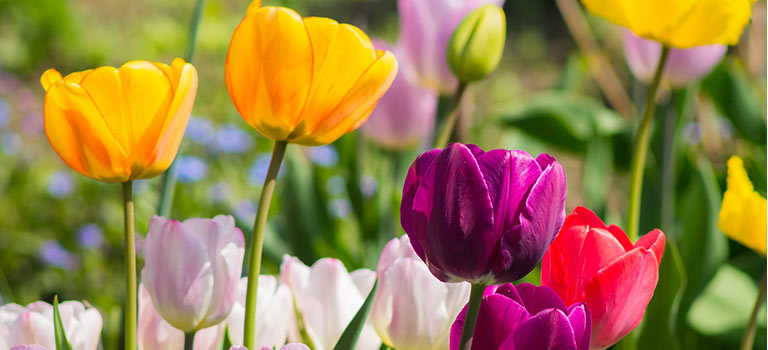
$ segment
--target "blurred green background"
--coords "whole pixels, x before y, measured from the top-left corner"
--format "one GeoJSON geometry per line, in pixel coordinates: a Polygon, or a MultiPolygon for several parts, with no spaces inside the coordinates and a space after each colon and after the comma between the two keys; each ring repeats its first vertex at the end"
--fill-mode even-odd
{"type": "MultiPolygon", "coordinates": [[[[103,0],[0,0],[0,293],[3,301],[24,304],[40,299],[50,301],[55,293],[62,299],[86,300],[101,310],[105,320],[103,336],[104,348],[117,349],[123,296],[122,215],[119,186],[95,182],[68,169],[48,144],[42,127],[43,92],[38,77],[51,66],[64,73],[139,59],[166,62],[184,55],[195,0],[135,1],[103,0]]],[[[679,257],[667,250],[663,259],[660,282],[641,331],[636,331],[642,349],[735,349],[757,293],[757,283],[765,270],[765,258],[726,238],[717,228],[717,216],[725,185],[725,161],[733,154],[741,156],[758,191],[766,196],[766,42],[765,1],[754,4],[752,21],[741,40],[708,78],[683,90],[661,92],[645,180],[640,232],[660,227],[679,251],[679,257]]],[[[508,17],[508,40],[501,67],[493,76],[472,87],[466,108],[475,121],[468,138],[484,148],[521,148],[533,154],[551,152],[564,165],[568,179],[568,212],[578,205],[589,206],[610,223],[621,224],[625,210],[631,142],[636,122],[633,113],[616,113],[593,76],[606,73],[605,68],[590,69],[590,56],[579,50],[555,1],[507,1],[504,7],[508,17]]],[[[382,246],[401,231],[398,216],[400,193],[406,169],[421,149],[397,152],[380,149],[357,131],[328,146],[309,148],[291,146],[272,206],[265,248],[264,273],[277,273],[283,254],[295,255],[308,264],[323,256],[338,257],[351,269],[362,267],[374,268],[382,246]]],[[[272,143],[251,130],[234,109],[224,86],[224,61],[230,37],[246,10],[248,1],[208,0],[204,9],[194,60],[200,80],[197,100],[178,161],[180,176],[171,216],[177,219],[232,214],[248,236],[255,214],[255,202],[268,166],[272,143]]],[[[326,16],[361,27],[372,36],[394,41],[399,33],[396,0],[264,0],[264,4],[292,7],[304,15],[326,16]]],[[[623,59],[620,28],[588,15],[587,20],[620,85],[634,101],[643,101],[646,87],[631,76],[623,59]]],[[[142,236],[158,206],[160,178],[135,183],[137,231],[142,236]]],[[[765,349],[765,313],[763,309],[756,347],[765,349]]],[[[440,104],[442,114],[449,101],[444,98],[440,104]]],[[[537,270],[526,279],[537,282],[537,270]]]]}

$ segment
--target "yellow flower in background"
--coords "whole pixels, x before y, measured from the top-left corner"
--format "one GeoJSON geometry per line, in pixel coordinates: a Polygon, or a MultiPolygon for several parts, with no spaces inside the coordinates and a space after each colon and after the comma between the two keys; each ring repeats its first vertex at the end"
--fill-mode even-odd
{"type": "Polygon", "coordinates": [[[280,7],[263,7],[252,4],[232,36],[225,66],[227,88],[235,106],[246,122],[266,138],[312,146],[331,143],[344,134],[357,128],[365,122],[379,100],[388,89],[397,72],[397,62],[392,52],[376,50],[366,34],[352,25],[338,23],[332,19],[315,17],[303,18],[293,10],[280,7]]]}
{"type": "Polygon", "coordinates": [[[767,208],[766,199],[755,192],[753,186],[748,177],[741,158],[734,156],[728,160],[727,190],[724,195],[721,210],[719,214],[719,229],[732,239],[737,241],[764,256],[766,255],[766,212],[767,208]]]}
{"type": "Polygon", "coordinates": [[[678,48],[688,48],[701,45],[720,44],[732,45],[737,43],[744,28],[749,22],[751,14],[751,6],[754,0],[581,0],[588,11],[609,21],[628,28],[638,36],[657,41],[665,45],[678,48]]]}
{"type": "Polygon", "coordinates": [[[80,173],[94,179],[106,182],[121,182],[154,177],[165,171],[171,164],[179,148],[196,95],[198,82],[195,68],[177,57],[170,65],[145,61],[129,61],[118,69],[111,67],[102,67],[70,74],[64,77],[54,69],[47,70],[40,79],[46,91],[44,110],[45,130],[51,145],[68,166],[80,173]]]}

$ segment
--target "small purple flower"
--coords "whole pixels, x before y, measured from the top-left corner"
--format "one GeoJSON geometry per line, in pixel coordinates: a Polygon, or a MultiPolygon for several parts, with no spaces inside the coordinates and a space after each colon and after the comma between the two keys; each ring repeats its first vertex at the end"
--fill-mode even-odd
{"type": "Polygon", "coordinates": [[[327,145],[312,147],[309,150],[309,156],[313,163],[321,166],[328,167],[332,167],[338,163],[339,156],[337,150],[333,146],[327,145]]]}
{"type": "Polygon", "coordinates": [[[471,283],[495,284],[515,281],[527,275],[541,259],[562,225],[565,217],[566,179],[563,169],[554,157],[544,153],[535,158],[523,151],[498,149],[485,152],[475,145],[452,143],[445,150],[435,149],[422,154],[412,163],[405,180],[401,205],[401,223],[416,252],[438,279],[445,282],[467,281],[471,283]]]}
{"type": "Polygon", "coordinates": [[[10,119],[10,106],[8,102],[4,99],[0,98],[0,128],[3,127],[8,124],[8,123],[10,119]]]}
{"type": "Polygon", "coordinates": [[[255,219],[256,213],[256,208],[252,201],[246,200],[242,200],[235,206],[234,211],[234,215],[238,220],[250,223],[255,219]]]}
{"type": "Polygon", "coordinates": [[[254,141],[252,136],[240,128],[233,124],[225,124],[216,133],[215,137],[214,150],[218,152],[237,153],[244,153],[249,150],[250,150],[253,145],[254,141]]]}
{"type": "Polygon", "coordinates": [[[329,211],[333,217],[342,219],[348,217],[351,212],[351,204],[348,199],[344,198],[338,198],[332,200],[329,204],[329,211]]]}
{"type": "Polygon", "coordinates": [[[183,156],[178,159],[178,179],[183,183],[190,183],[198,181],[204,178],[208,172],[208,165],[204,161],[197,157],[191,156],[183,156]]]}
{"type": "Polygon", "coordinates": [[[60,199],[65,197],[69,195],[72,191],[74,186],[72,177],[69,172],[55,171],[50,176],[48,180],[47,187],[48,193],[55,198],[60,199]]]}
{"type": "Polygon", "coordinates": [[[185,134],[192,141],[205,146],[211,145],[216,137],[215,129],[212,123],[206,118],[197,116],[191,116],[189,120],[185,134]]]}
{"type": "Polygon", "coordinates": [[[64,269],[71,270],[76,266],[77,260],[75,256],[64,248],[59,243],[50,240],[46,240],[41,244],[39,254],[40,258],[47,264],[53,265],[64,269]]]}
{"type": "Polygon", "coordinates": [[[231,187],[228,183],[223,181],[220,181],[211,186],[209,191],[209,195],[213,201],[219,203],[223,202],[227,200],[231,194],[231,187]]]}
{"type": "Polygon", "coordinates": [[[88,248],[92,248],[100,246],[104,240],[103,232],[99,226],[95,224],[91,223],[83,226],[77,231],[77,238],[81,245],[88,248]]]}
{"type": "Polygon", "coordinates": [[[372,197],[376,192],[378,188],[378,183],[377,179],[373,176],[369,175],[363,175],[360,180],[360,189],[364,197],[372,197]]]}
{"type": "MultiPolygon", "coordinates": [[[[526,282],[516,286],[510,283],[499,286],[491,286],[487,288],[481,302],[471,345],[472,349],[513,350],[518,349],[557,350],[589,350],[591,332],[591,315],[585,303],[576,303],[567,308],[557,294],[547,286],[539,287],[526,282]]],[[[451,328],[450,350],[458,350],[461,334],[467,311],[465,306],[451,328]]]]}
{"type": "Polygon", "coordinates": [[[0,136],[0,151],[8,155],[16,155],[20,151],[21,147],[22,141],[21,137],[17,134],[13,132],[9,132],[0,136]]]}

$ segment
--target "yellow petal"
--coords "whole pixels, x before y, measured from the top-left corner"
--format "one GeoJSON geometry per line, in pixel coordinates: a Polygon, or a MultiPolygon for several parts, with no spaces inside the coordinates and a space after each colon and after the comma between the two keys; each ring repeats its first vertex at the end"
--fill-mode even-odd
{"type": "Polygon", "coordinates": [[[766,212],[767,208],[766,199],[755,192],[753,186],[748,177],[743,165],[743,161],[738,157],[729,158],[728,165],[727,190],[724,195],[723,201],[719,215],[719,228],[729,237],[765,256],[766,252],[766,212]]]}
{"type": "Polygon", "coordinates": [[[362,125],[373,110],[378,100],[382,97],[389,87],[397,74],[398,65],[395,56],[390,52],[377,51],[378,59],[369,66],[333,109],[316,121],[311,132],[292,141],[296,143],[307,145],[319,145],[331,143],[346,133],[351,131],[362,125]]]}
{"type": "Polygon", "coordinates": [[[245,15],[249,15],[258,11],[261,7],[261,0],[255,0],[253,1],[252,1],[247,10],[247,14],[245,15]]]}
{"type": "Polygon", "coordinates": [[[59,81],[63,79],[62,75],[55,69],[52,68],[45,71],[41,77],[41,84],[46,92],[50,86],[59,81]]]}
{"type": "Polygon", "coordinates": [[[85,89],[76,84],[61,80],[50,86],[45,98],[44,111],[45,129],[50,143],[65,163],[75,170],[82,174],[101,181],[110,182],[121,182],[129,180],[131,168],[129,159],[107,127],[102,116],[85,89]]]}
{"type": "Polygon", "coordinates": [[[312,52],[308,35],[301,18],[297,13],[289,9],[272,7],[264,7],[247,15],[236,29],[231,40],[225,66],[226,85],[235,106],[245,121],[264,136],[274,140],[285,140],[300,121],[300,113],[305,104],[312,79],[312,52]]]}

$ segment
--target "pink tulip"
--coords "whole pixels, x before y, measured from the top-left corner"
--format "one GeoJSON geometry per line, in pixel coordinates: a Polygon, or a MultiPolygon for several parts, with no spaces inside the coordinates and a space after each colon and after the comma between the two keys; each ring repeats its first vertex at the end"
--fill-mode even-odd
{"type": "MultiPolygon", "coordinates": [[[[14,346],[26,344],[34,344],[49,349],[55,349],[53,318],[53,306],[45,302],[39,301],[30,304],[25,307],[17,304],[7,304],[0,307],[0,349],[7,349],[14,346]]],[[[97,309],[90,307],[86,308],[84,304],[76,301],[67,301],[59,304],[59,308],[65,335],[67,339],[74,349],[83,350],[94,350],[98,347],[102,325],[102,318],[97,309]]]]}
{"type": "MultiPolygon", "coordinates": [[[[279,348],[278,350],[311,350],[309,347],[301,343],[289,343],[279,348]]],[[[262,347],[261,350],[271,350],[274,348],[268,347],[262,347]]],[[[239,349],[229,349],[232,350],[248,350],[244,348],[241,349],[237,348],[239,349]]]]}
{"type": "Polygon", "coordinates": [[[430,138],[434,126],[438,97],[435,91],[419,86],[417,73],[400,46],[392,47],[387,43],[374,40],[375,47],[393,52],[398,59],[399,68],[396,78],[388,91],[379,101],[368,121],[363,125],[362,129],[366,136],[382,147],[395,150],[416,147],[424,144],[430,138]]]}
{"type": "Polygon", "coordinates": [[[235,301],[241,270],[244,253],[244,238],[242,232],[234,224],[234,217],[221,215],[211,219],[194,218],[181,222],[157,216],[152,218],[144,245],[145,266],[142,272],[142,281],[148,292],[155,307],[162,318],[174,327],[185,332],[196,331],[219,323],[227,317],[235,301]]]}
{"type": "MultiPolygon", "coordinates": [[[[376,279],[375,272],[365,269],[361,269],[348,273],[344,266],[339,260],[331,258],[320,259],[310,268],[297,259],[286,255],[281,266],[281,282],[286,283],[293,293],[296,305],[302,317],[307,332],[315,344],[315,350],[332,350],[345,328],[353,318],[371,289],[376,279]]],[[[378,349],[381,342],[372,326],[367,323],[362,332],[356,349],[361,350],[378,349]]],[[[288,339],[295,341],[300,341],[292,332],[288,339]]]]}
{"type": "MultiPolygon", "coordinates": [[[[286,343],[289,328],[293,319],[293,298],[288,286],[277,282],[274,276],[260,275],[257,296],[255,334],[255,344],[272,348],[272,346],[280,346],[286,343]]],[[[240,280],[236,302],[227,320],[229,331],[229,337],[232,344],[243,344],[243,333],[246,295],[247,289],[247,276],[240,280]]]]}
{"type": "MultiPolygon", "coordinates": [[[[139,285],[139,304],[138,327],[137,331],[138,339],[138,350],[176,350],[184,348],[184,333],[167,323],[157,312],[153,305],[149,294],[143,284],[139,285]]],[[[226,327],[226,324],[222,322],[216,326],[203,329],[197,332],[194,339],[194,350],[218,350],[222,343],[226,327]]]]}
{"type": "Polygon", "coordinates": [[[436,350],[448,348],[451,326],[469,297],[470,287],[469,283],[443,283],[431,274],[424,262],[417,256],[410,243],[408,236],[391,240],[385,247],[378,262],[377,271],[380,280],[380,284],[371,309],[371,320],[382,341],[390,347],[400,350],[436,350]]]}
{"type": "Polygon", "coordinates": [[[461,20],[474,9],[486,4],[502,5],[504,0],[398,0],[398,7],[401,23],[400,38],[405,51],[405,59],[410,60],[419,76],[420,83],[425,86],[439,91],[443,93],[450,93],[454,91],[457,85],[457,80],[448,66],[445,54],[448,42],[453,32],[461,20]]]}
{"type": "Polygon", "coordinates": [[[44,347],[43,347],[39,345],[34,344],[30,345],[18,345],[10,348],[9,350],[49,350],[44,347]]]}
{"type": "MultiPolygon", "coordinates": [[[[684,49],[671,48],[663,74],[663,78],[671,87],[682,87],[690,82],[695,81],[709,74],[712,70],[723,58],[728,47],[715,44],[684,49]]],[[[662,48],[659,42],[638,37],[629,30],[624,30],[624,50],[627,62],[634,76],[639,80],[649,83],[652,79],[658,64],[662,48]]]]}

